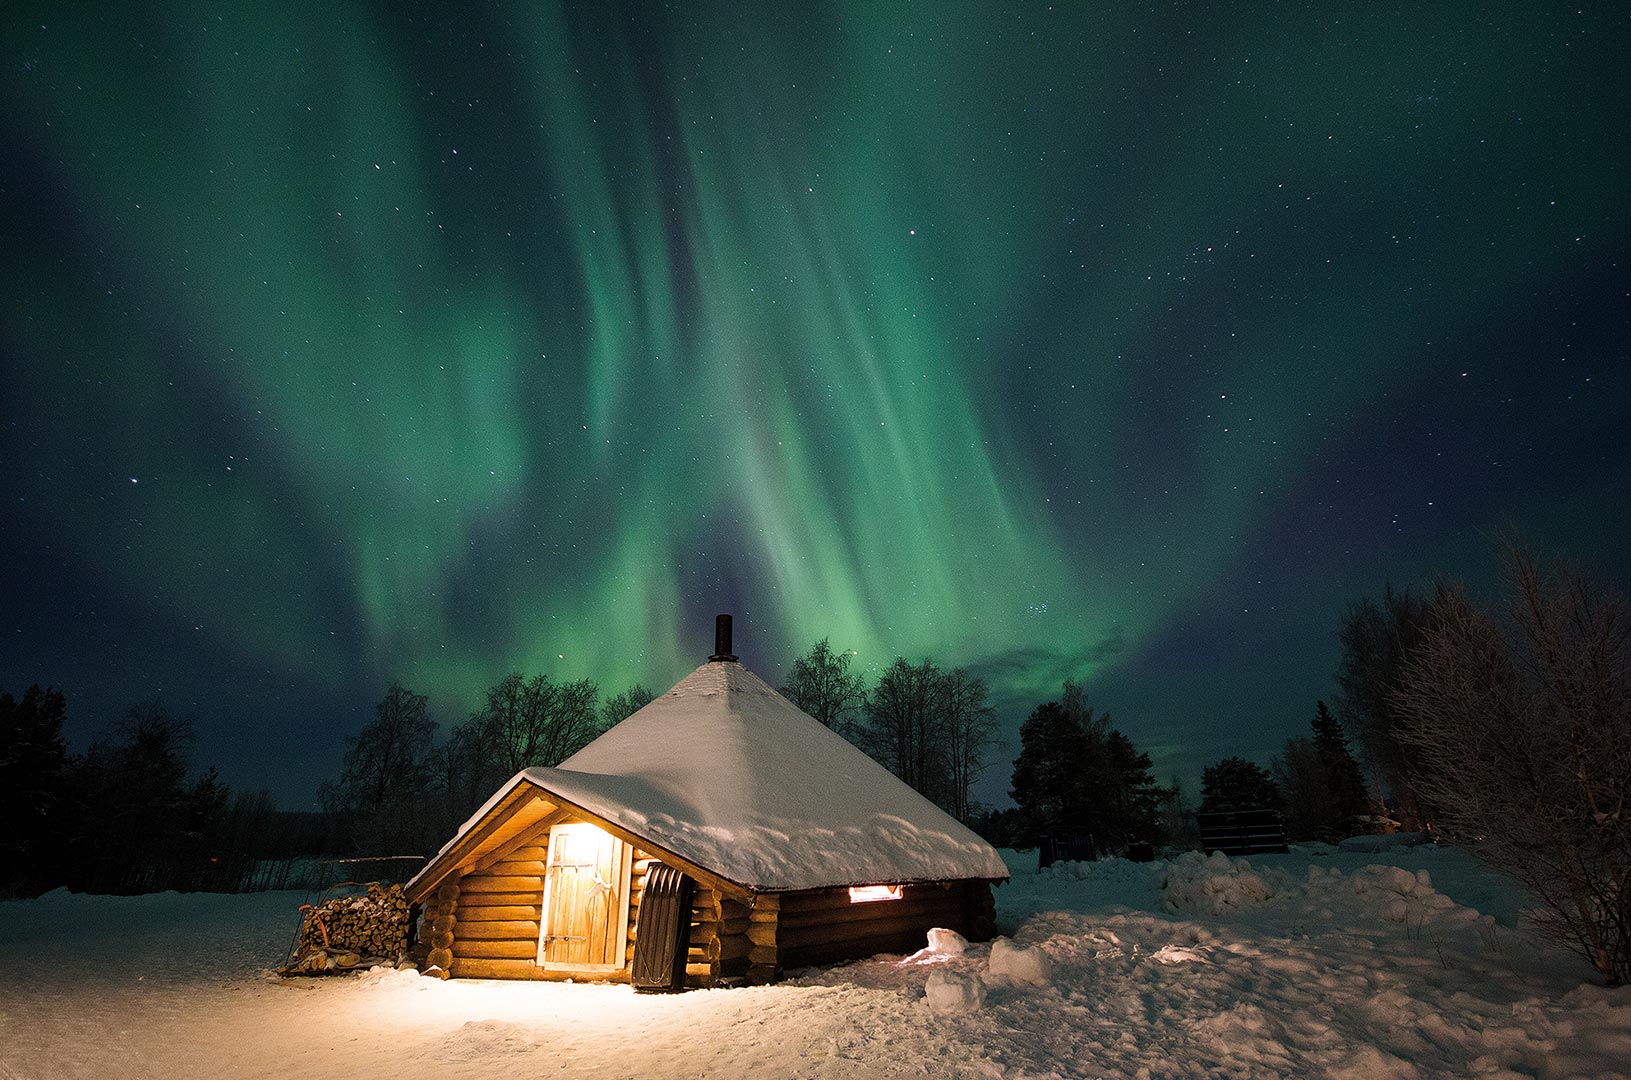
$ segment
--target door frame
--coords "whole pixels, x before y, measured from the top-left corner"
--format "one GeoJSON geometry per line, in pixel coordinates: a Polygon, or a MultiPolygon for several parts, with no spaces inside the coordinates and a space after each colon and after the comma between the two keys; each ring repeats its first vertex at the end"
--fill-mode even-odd
{"type": "Polygon", "coordinates": [[[620,971],[627,968],[628,927],[632,882],[632,845],[589,822],[569,821],[555,824],[550,828],[546,852],[538,950],[536,963],[547,971],[602,973],[620,971]],[[608,912],[607,933],[615,933],[614,939],[618,961],[611,964],[574,964],[546,961],[547,944],[551,931],[553,872],[559,835],[575,831],[595,833],[613,844],[614,883],[619,893],[614,912],[608,912]]]}

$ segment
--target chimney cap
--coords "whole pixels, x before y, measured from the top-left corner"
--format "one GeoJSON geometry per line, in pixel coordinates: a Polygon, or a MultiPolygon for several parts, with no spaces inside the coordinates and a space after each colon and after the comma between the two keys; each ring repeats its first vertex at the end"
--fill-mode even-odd
{"type": "Polygon", "coordinates": [[[716,615],[716,628],[715,651],[709,658],[709,662],[733,662],[739,659],[732,651],[732,616],[724,613],[716,615]]]}

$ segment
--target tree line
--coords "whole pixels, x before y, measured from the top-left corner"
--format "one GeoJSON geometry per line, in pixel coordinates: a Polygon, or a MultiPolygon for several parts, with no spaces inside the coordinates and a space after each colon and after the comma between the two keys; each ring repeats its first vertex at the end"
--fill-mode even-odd
{"type": "Polygon", "coordinates": [[[1282,812],[1289,840],[1335,843],[1352,835],[1375,831],[1389,824],[1367,795],[1358,762],[1352,754],[1344,730],[1324,701],[1317,701],[1310,736],[1288,737],[1280,754],[1273,758],[1268,768],[1238,756],[1226,758],[1202,770],[1200,812],[1212,812],[1273,809],[1282,812]]]}
{"type": "Polygon", "coordinates": [[[637,683],[602,702],[593,680],[556,681],[544,674],[510,673],[483,693],[481,706],[438,738],[439,726],[429,715],[426,697],[393,682],[375,709],[373,719],[347,741],[339,777],[322,785],[318,793],[323,806],[345,824],[348,845],[360,851],[411,855],[432,853],[499,785],[522,769],[539,766],[553,767],[652,700],[653,693],[637,683]]]}
{"type": "MultiPolygon", "coordinates": [[[[1280,807],[1294,839],[1334,840],[1353,832],[1398,828],[1428,831],[1468,849],[1520,882],[1542,902],[1541,928],[1587,958],[1611,984],[1631,979],[1631,610],[1622,597],[1579,573],[1544,573],[1537,560],[1512,549],[1507,556],[1508,597],[1498,605],[1477,604],[1464,590],[1442,582],[1426,594],[1389,589],[1353,604],[1339,617],[1335,710],[1317,702],[1308,735],[1289,738],[1267,767],[1233,756],[1202,773],[1201,809],[1280,807]]],[[[139,704],[83,754],[70,753],[62,737],[66,703],[60,691],[33,686],[19,698],[0,692],[0,892],[27,895],[58,884],[98,892],[243,888],[266,857],[355,852],[429,854],[503,780],[524,766],[556,764],[653,698],[638,684],[602,703],[594,683],[511,673],[485,692],[479,708],[440,738],[422,695],[393,684],[345,751],[340,776],[321,788],[326,815],[277,812],[266,792],[232,792],[211,768],[193,772],[191,721],[155,703],[139,704]]],[[[898,657],[870,685],[825,638],[793,663],[782,691],[793,703],[852,742],[933,801],[998,842],[1022,847],[1042,836],[1087,836],[1101,852],[1185,838],[1181,791],[1155,782],[1149,758],[1070,682],[1025,719],[1011,777],[1012,808],[989,810],[971,799],[996,727],[986,685],[966,670],[898,657]]]]}
{"type": "Polygon", "coordinates": [[[780,693],[796,706],[856,745],[902,780],[960,820],[968,820],[976,809],[970,793],[974,782],[986,768],[982,751],[995,732],[995,714],[984,680],[960,668],[944,670],[929,656],[915,662],[897,656],[869,689],[861,675],[850,670],[854,652],[833,649],[825,637],[792,663],[780,693]]]}
{"type": "Polygon", "coordinates": [[[1463,848],[1520,884],[1538,904],[1532,920],[1542,933],[1590,962],[1608,986],[1631,982],[1631,605],[1622,594],[1576,569],[1551,570],[1510,540],[1504,551],[1504,596],[1492,603],[1477,602],[1463,587],[1442,580],[1424,593],[1385,587],[1379,599],[1364,598],[1350,605],[1338,621],[1337,714],[1317,706],[1312,739],[1292,739],[1268,768],[1234,757],[1205,770],[1202,807],[1283,806],[1293,836],[1327,840],[1348,831],[1418,830],[1463,848]],[[1359,752],[1349,755],[1343,735],[1351,737],[1359,752]]]}
{"type": "Polygon", "coordinates": [[[1169,831],[1162,818],[1173,791],[1155,783],[1150,758],[1087,704],[1080,684],[1066,682],[1059,700],[1038,705],[1021,727],[1021,753],[1012,768],[1013,810],[993,810],[972,799],[972,785],[990,765],[986,753],[996,731],[995,713],[984,680],[960,668],[944,670],[929,656],[914,662],[898,655],[868,688],[863,677],[851,670],[852,651],[834,650],[826,637],[793,662],[780,692],[799,708],[839,733],[937,805],[998,843],[1031,847],[1039,836],[1091,836],[1099,850],[1120,851],[1131,841],[1160,842],[1169,831]]]}
{"type": "Polygon", "coordinates": [[[287,870],[291,859],[337,851],[342,842],[334,821],[322,815],[277,810],[266,791],[234,792],[221,782],[214,767],[195,772],[192,761],[193,721],[153,701],[135,705],[82,755],[69,752],[63,731],[68,702],[60,691],[34,685],[19,697],[0,691],[0,822],[0,895],[31,896],[58,885],[85,892],[127,894],[166,890],[221,891],[286,884],[268,864],[287,870]]]}

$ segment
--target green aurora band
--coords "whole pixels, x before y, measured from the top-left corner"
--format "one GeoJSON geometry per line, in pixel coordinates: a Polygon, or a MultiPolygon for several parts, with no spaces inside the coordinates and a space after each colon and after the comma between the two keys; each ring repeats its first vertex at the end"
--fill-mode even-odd
{"type": "MultiPolygon", "coordinates": [[[[1245,548],[1315,484],[1316,462],[1422,380],[1428,344],[1475,336],[1479,320],[1615,241],[1581,224],[1620,213],[1594,177],[1615,150],[1552,167],[1558,145],[1583,153],[1612,116],[1567,112],[1568,82],[1534,96],[1529,128],[1508,122],[1519,91],[1558,80],[1524,17],[1466,36],[1454,10],[1352,16],[1340,29],[1300,17],[865,3],[830,8],[679,5],[682,15],[614,5],[594,13],[523,3],[442,15],[345,4],[122,7],[7,15],[6,133],[59,203],[54,221],[25,229],[6,276],[7,391],[40,413],[18,497],[48,504],[53,540],[117,591],[232,653],[354,695],[395,677],[459,711],[508,669],[663,687],[700,659],[714,610],[738,612],[738,652],[768,674],[822,635],[876,670],[897,654],[989,668],[1004,699],[1041,699],[1066,676],[1090,678],[1236,591],[1245,548]],[[1471,199],[1491,169],[1546,173],[1530,214],[1471,199]]],[[[1353,555],[1310,540],[1293,555],[1319,632],[1383,577],[1343,570],[1353,555]]],[[[1583,40],[1571,58],[1584,72],[1613,70],[1612,47],[1583,40]]],[[[1400,578],[1432,566],[1421,542],[1407,541],[1400,578]]]]}

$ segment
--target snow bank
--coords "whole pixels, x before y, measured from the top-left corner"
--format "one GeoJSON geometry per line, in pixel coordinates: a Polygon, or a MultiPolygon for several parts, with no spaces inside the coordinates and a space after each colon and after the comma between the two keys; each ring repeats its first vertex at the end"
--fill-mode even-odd
{"type": "Polygon", "coordinates": [[[1037,986],[1045,986],[1052,980],[1053,964],[1049,956],[1039,947],[1024,947],[1016,945],[1007,938],[1000,937],[991,943],[988,971],[992,976],[1037,986]]]}
{"type": "Polygon", "coordinates": [[[985,985],[978,977],[945,968],[936,968],[928,977],[925,984],[925,998],[930,1009],[938,1015],[956,1015],[977,1011],[984,1006],[986,995],[985,985]]]}
{"type": "Polygon", "coordinates": [[[928,949],[931,953],[948,956],[961,956],[966,952],[969,944],[966,938],[955,930],[943,928],[933,928],[928,931],[928,949]]]}
{"type": "Polygon", "coordinates": [[[1345,852],[1375,854],[1406,848],[1420,847],[1431,843],[1431,839],[1426,833],[1416,832],[1400,832],[1389,834],[1363,835],[1343,839],[1338,845],[1339,850],[1345,852]]]}
{"type": "Polygon", "coordinates": [[[1260,905],[1284,890],[1284,883],[1273,880],[1285,875],[1265,876],[1254,871],[1250,863],[1243,859],[1233,860],[1221,853],[1204,856],[1197,852],[1186,852],[1170,863],[1162,887],[1165,891],[1165,906],[1172,911],[1197,911],[1216,916],[1260,905]]]}
{"type": "Polygon", "coordinates": [[[812,970],[776,987],[638,996],[626,986],[436,980],[384,969],[353,977],[279,982],[263,972],[284,959],[305,894],[254,896],[53,897],[0,904],[0,1075],[21,1077],[226,1078],[394,1080],[416,1069],[456,1080],[535,1074],[574,1080],[691,1076],[849,1080],[1136,1077],[1183,1080],[1219,1077],[1497,1077],[1625,1079],[1631,1054],[1631,989],[1602,989],[1582,961],[1539,946],[1468,901],[1519,907],[1464,853],[1419,847],[1367,858],[1326,849],[1240,861],[1188,857],[1158,864],[1078,863],[1040,874],[1013,856],[1014,882],[997,891],[998,918],[1012,936],[999,942],[812,970]]]}

